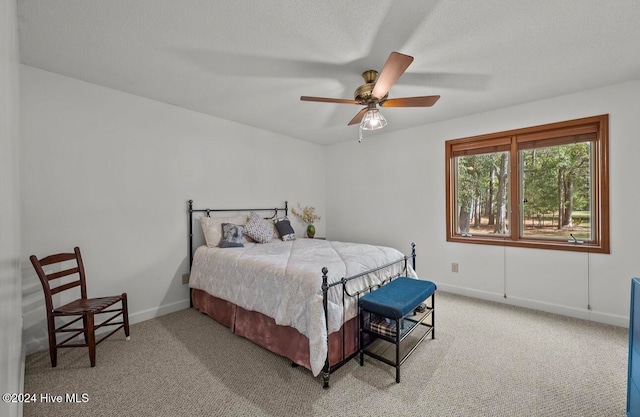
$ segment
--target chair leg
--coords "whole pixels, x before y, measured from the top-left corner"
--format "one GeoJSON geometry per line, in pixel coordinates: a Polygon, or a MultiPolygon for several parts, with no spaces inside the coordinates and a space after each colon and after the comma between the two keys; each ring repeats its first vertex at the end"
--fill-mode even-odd
{"type": "Polygon", "coordinates": [[[123,315],[124,331],[126,338],[126,340],[130,340],[129,319],[128,315],[128,311],[127,294],[123,292],[122,297],[123,295],[122,301],[121,299],[123,309],[122,313],[123,315]]]}
{"type": "Polygon", "coordinates": [[[88,345],[89,340],[88,333],[88,326],[87,317],[86,315],[82,317],[83,321],[84,331],[84,340],[87,345],[88,345]]]}
{"type": "Polygon", "coordinates": [[[55,329],[55,317],[48,315],[47,322],[48,322],[49,350],[50,355],[51,365],[54,369],[57,365],[57,343],[55,329]]]}
{"type": "Polygon", "coordinates": [[[86,315],[88,340],[87,343],[89,348],[89,352],[91,367],[95,367],[96,361],[96,347],[95,336],[94,319],[94,315],[90,313],[86,315]]]}

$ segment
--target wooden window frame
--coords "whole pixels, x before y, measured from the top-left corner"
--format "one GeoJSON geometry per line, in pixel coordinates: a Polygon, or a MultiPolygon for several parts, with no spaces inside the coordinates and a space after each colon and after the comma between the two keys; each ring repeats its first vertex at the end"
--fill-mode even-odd
{"type": "Polygon", "coordinates": [[[608,129],[609,114],[596,116],[470,137],[445,141],[446,195],[446,233],[447,241],[456,242],[584,252],[603,253],[610,254],[609,201],[609,180],[608,129]],[[571,137],[583,138],[594,133],[592,163],[592,222],[591,227],[593,239],[581,243],[546,239],[520,235],[521,213],[519,150],[536,147],[535,141],[544,141],[544,146],[552,146],[575,142],[571,137]],[[502,151],[509,151],[509,188],[510,196],[508,205],[509,219],[509,233],[505,235],[478,235],[464,236],[456,232],[457,205],[456,198],[456,175],[455,158],[464,155],[502,151]]]}

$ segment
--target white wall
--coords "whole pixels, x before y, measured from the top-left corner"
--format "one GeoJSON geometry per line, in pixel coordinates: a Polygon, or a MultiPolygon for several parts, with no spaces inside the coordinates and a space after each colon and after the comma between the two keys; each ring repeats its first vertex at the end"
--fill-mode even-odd
{"type": "MultiPolygon", "coordinates": [[[[88,276],[90,297],[127,292],[132,323],[188,307],[188,287],[182,284],[181,275],[188,271],[187,200],[192,199],[199,208],[279,207],[288,199],[290,204],[314,205],[321,214],[325,213],[324,148],[320,146],[94,85],[26,66],[21,66],[23,243],[22,247],[24,283],[25,343],[28,352],[46,348],[46,330],[41,287],[27,258],[32,254],[40,256],[81,246],[88,276]]],[[[297,232],[303,234],[304,226],[292,221],[297,232]]],[[[324,219],[317,226],[321,237],[325,230],[324,219]]]]}
{"type": "MultiPolygon", "coordinates": [[[[20,66],[21,127],[22,269],[24,288],[24,341],[28,352],[47,348],[41,288],[27,259],[30,254],[42,255],[81,246],[90,278],[90,296],[128,291],[133,323],[188,306],[188,288],[181,284],[181,275],[188,270],[186,201],[191,198],[199,205],[224,207],[278,205],[284,200],[315,206],[323,217],[316,234],[333,239],[377,243],[392,246],[408,252],[410,241],[417,244],[419,274],[438,283],[440,289],[621,325],[627,325],[629,280],[640,271],[635,242],[640,226],[633,220],[640,198],[640,190],[634,186],[634,168],[640,148],[636,133],[640,125],[634,112],[640,96],[640,82],[628,83],[397,132],[365,137],[363,143],[352,142],[323,147],[101,87],[26,66],[20,66]],[[444,166],[444,140],[600,114],[610,113],[611,255],[602,255],[449,243],[445,241],[444,166]],[[451,262],[459,262],[460,272],[451,273],[451,262]]],[[[12,135],[3,133],[2,143],[17,146],[12,135]]],[[[304,227],[293,222],[300,234],[304,227]]]]}
{"type": "MultiPolygon", "coordinates": [[[[20,192],[19,169],[19,66],[16,0],[0,0],[0,225],[0,394],[22,392],[22,323],[20,269],[20,192]]],[[[0,415],[12,417],[21,414],[20,404],[0,402],[0,415]]]]}
{"type": "Polygon", "coordinates": [[[410,242],[416,241],[418,255],[417,270],[422,277],[438,282],[439,289],[628,327],[630,278],[640,275],[640,257],[638,253],[640,230],[637,213],[640,202],[640,187],[636,185],[638,160],[640,153],[640,121],[637,110],[640,106],[640,80],[592,90],[397,132],[366,137],[360,145],[356,141],[330,146],[327,150],[327,200],[328,236],[332,239],[374,242],[390,245],[408,252],[410,242]],[[445,183],[444,144],[446,140],[602,114],[610,113],[610,193],[611,255],[453,243],[445,242],[445,183]],[[459,262],[459,273],[451,273],[451,262],[459,262]]]}

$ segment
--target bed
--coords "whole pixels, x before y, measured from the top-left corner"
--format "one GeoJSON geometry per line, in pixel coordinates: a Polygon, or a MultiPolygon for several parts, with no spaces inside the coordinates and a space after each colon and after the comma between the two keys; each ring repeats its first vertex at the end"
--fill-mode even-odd
{"type": "Polygon", "coordinates": [[[288,358],[294,366],[300,365],[310,370],[314,376],[322,375],[323,387],[328,388],[330,374],[357,354],[358,342],[357,302],[360,295],[389,282],[399,276],[415,276],[415,245],[411,244],[411,255],[404,255],[399,251],[389,247],[314,239],[299,238],[283,241],[276,229],[276,223],[286,221],[288,213],[288,203],[281,208],[267,209],[194,209],[193,200],[188,201],[191,300],[194,307],[232,330],[235,334],[244,337],[273,352],[288,358]],[[264,224],[263,234],[272,233],[270,241],[261,243],[262,234],[257,242],[243,234],[254,222],[258,214],[271,228],[267,230],[264,224]],[[194,243],[194,233],[197,223],[201,224],[206,243],[201,245],[194,243]],[[231,225],[241,225],[240,232],[231,237],[226,229],[231,225]],[[225,235],[239,243],[228,247],[223,243],[225,235]]]}

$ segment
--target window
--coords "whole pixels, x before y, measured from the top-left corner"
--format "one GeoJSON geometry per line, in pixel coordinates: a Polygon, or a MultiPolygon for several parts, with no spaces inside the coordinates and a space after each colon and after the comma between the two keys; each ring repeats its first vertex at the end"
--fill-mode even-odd
{"type": "Polygon", "coordinates": [[[447,241],[609,253],[608,172],[608,115],[592,117],[467,138],[446,141],[447,215],[447,241]]]}

